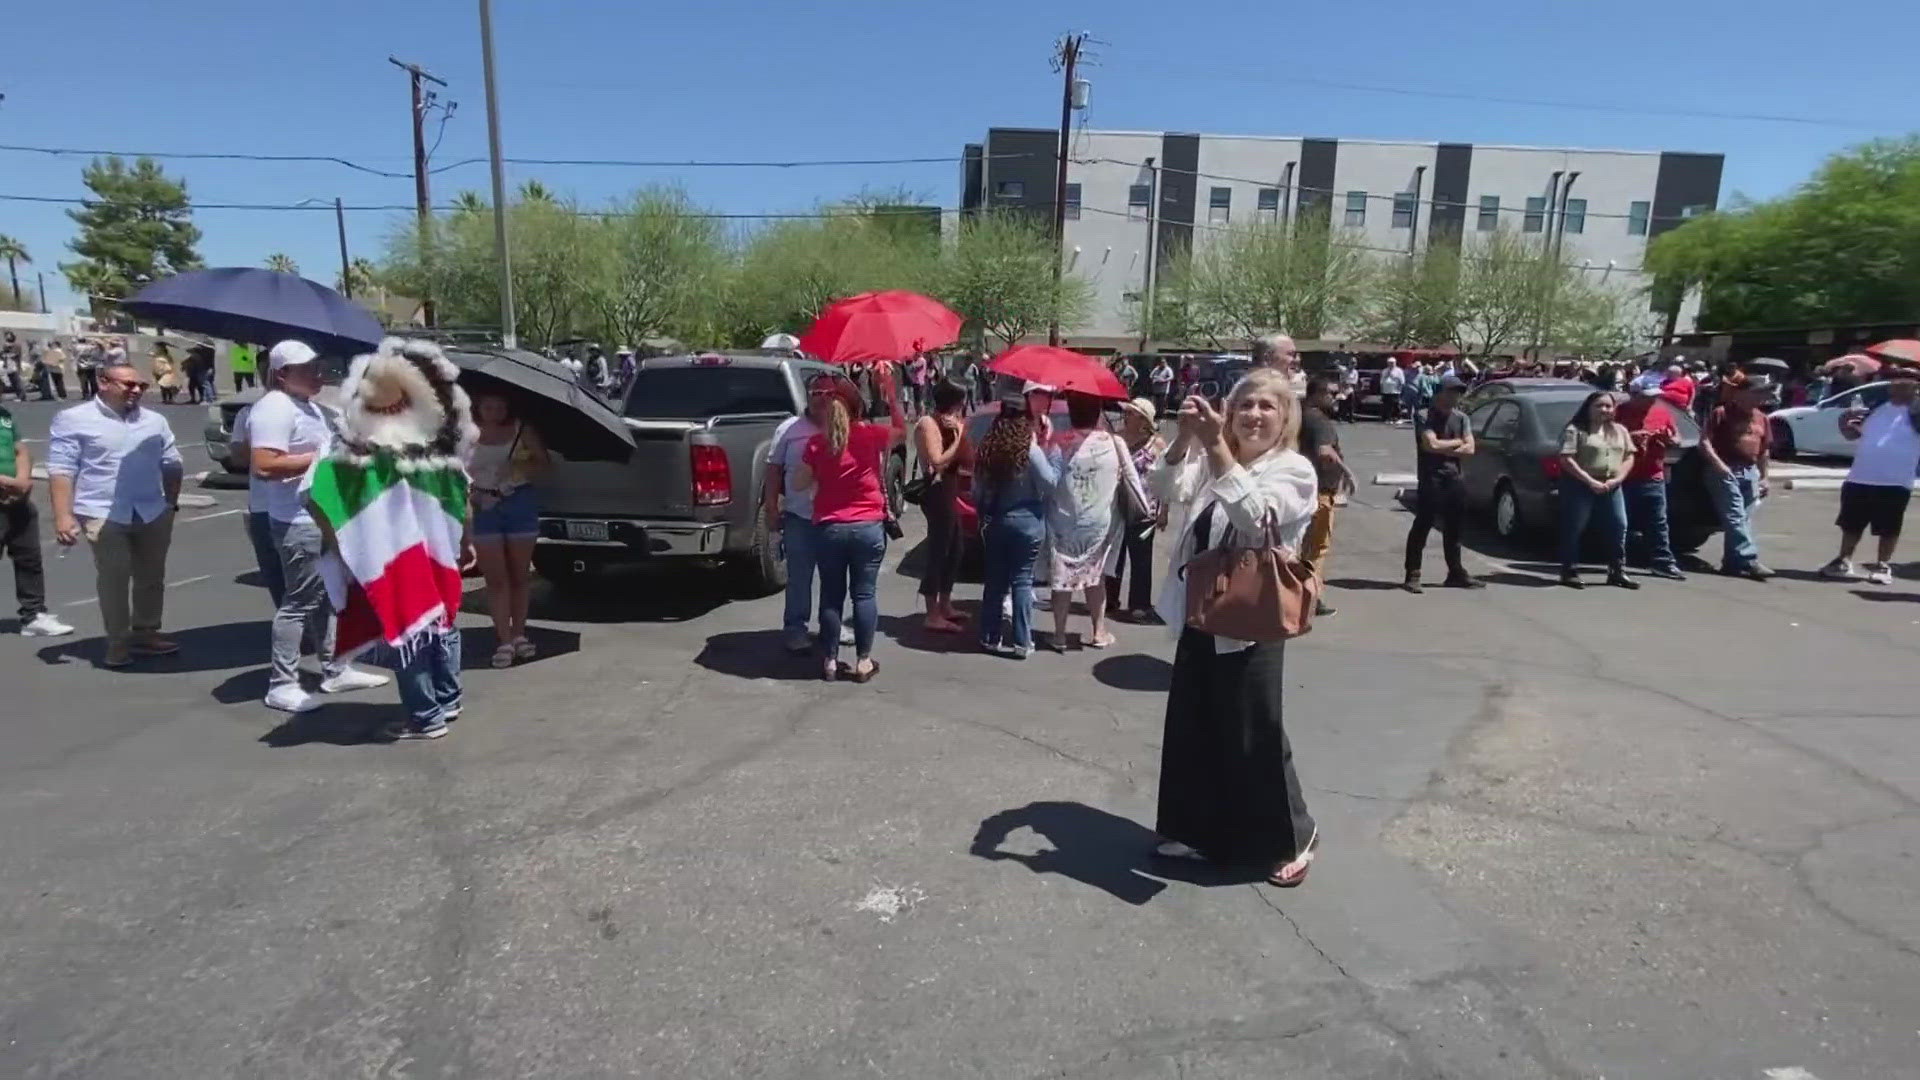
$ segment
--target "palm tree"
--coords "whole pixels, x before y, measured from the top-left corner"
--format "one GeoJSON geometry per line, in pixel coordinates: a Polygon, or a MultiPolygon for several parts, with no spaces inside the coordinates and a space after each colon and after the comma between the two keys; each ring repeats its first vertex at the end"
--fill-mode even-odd
{"type": "Polygon", "coordinates": [[[471,190],[463,190],[457,194],[453,202],[453,210],[456,215],[485,213],[488,208],[487,204],[480,194],[471,190]]]}
{"type": "Polygon", "coordinates": [[[268,256],[263,263],[265,268],[273,271],[296,275],[299,275],[299,268],[291,257],[283,253],[276,252],[268,256]]]}
{"type": "Polygon", "coordinates": [[[365,258],[354,258],[351,263],[348,273],[337,278],[336,289],[346,294],[357,297],[366,297],[374,291],[377,282],[378,270],[373,262],[365,258]]]}
{"type": "Polygon", "coordinates": [[[21,296],[17,272],[17,263],[26,263],[31,264],[32,260],[28,251],[22,243],[13,237],[0,234],[0,257],[6,260],[13,294],[17,302],[24,302],[21,296]]]}
{"type": "Polygon", "coordinates": [[[529,179],[523,183],[519,193],[522,201],[527,202],[541,202],[550,203],[556,201],[553,192],[537,179],[529,179]]]}

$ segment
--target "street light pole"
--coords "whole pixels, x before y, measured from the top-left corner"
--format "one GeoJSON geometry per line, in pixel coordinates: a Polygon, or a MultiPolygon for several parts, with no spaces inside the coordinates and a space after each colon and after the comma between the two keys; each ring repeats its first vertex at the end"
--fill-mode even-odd
{"type": "Polygon", "coordinates": [[[495,68],[495,59],[490,0],[478,0],[483,56],[492,195],[495,227],[496,258],[498,263],[502,345],[509,349],[518,348],[510,262],[510,254],[495,68]]]}

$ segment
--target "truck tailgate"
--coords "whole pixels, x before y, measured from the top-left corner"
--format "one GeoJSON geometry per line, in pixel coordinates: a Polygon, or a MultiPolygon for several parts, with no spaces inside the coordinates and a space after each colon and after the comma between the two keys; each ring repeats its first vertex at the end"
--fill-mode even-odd
{"type": "Polygon", "coordinates": [[[627,420],[637,448],[627,463],[555,461],[555,467],[542,492],[543,514],[562,517],[693,519],[692,484],[689,444],[704,425],[685,421],[627,420]]]}

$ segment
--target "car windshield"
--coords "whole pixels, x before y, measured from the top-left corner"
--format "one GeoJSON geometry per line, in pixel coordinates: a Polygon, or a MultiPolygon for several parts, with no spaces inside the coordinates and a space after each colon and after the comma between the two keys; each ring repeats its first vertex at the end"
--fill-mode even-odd
{"type": "Polygon", "coordinates": [[[690,366],[684,367],[644,368],[637,373],[627,397],[625,412],[628,417],[656,419],[703,419],[719,415],[750,413],[790,413],[796,410],[787,380],[779,369],[770,367],[690,366]]]}

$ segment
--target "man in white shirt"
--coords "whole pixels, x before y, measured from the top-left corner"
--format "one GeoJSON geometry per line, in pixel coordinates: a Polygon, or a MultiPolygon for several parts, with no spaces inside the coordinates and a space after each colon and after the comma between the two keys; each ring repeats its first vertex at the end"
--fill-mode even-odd
{"type": "Polygon", "coordinates": [[[288,340],[275,345],[269,353],[267,382],[270,391],[249,409],[247,439],[250,450],[250,503],[262,507],[268,518],[269,533],[280,560],[283,591],[271,628],[271,673],[265,702],[269,707],[292,713],[307,712],[321,703],[299,684],[299,664],[303,641],[312,641],[322,671],[321,692],[330,693],[381,686],[390,680],[385,676],[358,670],[333,658],[333,622],[319,565],[323,547],[321,530],[310,515],[299,484],[313,463],[330,450],[333,435],[330,418],[313,399],[323,385],[315,351],[303,342],[288,340]]]}
{"type": "Polygon", "coordinates": [[[180,646],[160,633],[164,605],[165,567],[183,474],[183,462],[167,420],[140,405],[149,384],[137,370],[124,362],[99,368],[93,379],[98,396],[57,413],[50,430],[47,466],[57,542],[70,547],[85,537],[96,565],[98,600],[106,636],[105,667],[125,667],[136,657],[176,654],[180,646]]]}
{"type": "Polygon", "coordinates": [[[1389,358],[1387,364],[1382,368],[1378,381],[1383,421],[1396,424],[1399,420],[1401,400],[1406,384],[1406,375],[1396,359],[1389,358]]]}
{"type": "Polygon", "coordinates": [[[1842,534],[1838,556],[1819,571],[1823,577],[1840,580],[1859,580],[1850,560],[1866,530],[1871,529],[1877,540],[1877,561],[1866,566],[1866,580],[1877,585],[1892,583],[1891,560],[1897,544],[1920,458],[1920,369],[1891,364],[1881,373],[1888,381],[1888,399],[1872,411],[1848,410],[1839,420],[1843,437],[1857,443],[1855,458],[1841,489],[1839,514],[1836,523],[1842,534]]]}

